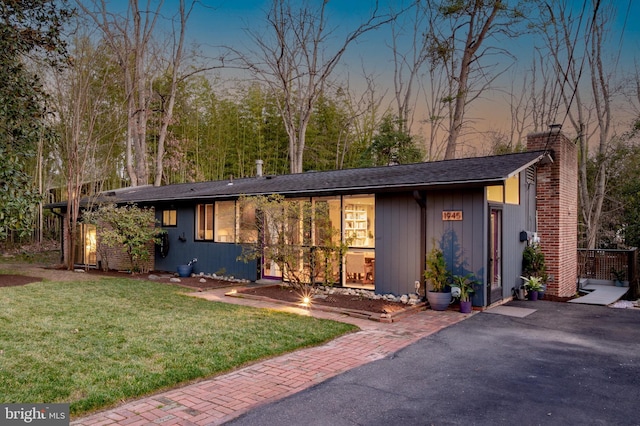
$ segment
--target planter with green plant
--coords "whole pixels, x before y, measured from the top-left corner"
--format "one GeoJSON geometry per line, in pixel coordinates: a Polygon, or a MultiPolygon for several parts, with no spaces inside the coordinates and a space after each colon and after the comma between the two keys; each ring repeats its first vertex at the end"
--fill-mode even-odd
{"type": "Polygon", "coordinates": [[[548,275],[546,271],[546,266],[544,253],[543,253],[539,243],[531,243],[524,249],[522,261],[522,275],[526,277],[535,277],[540,279],[539,283],[541,287],[537,291],[537,295],[541,298],[543,297],[548,275]]]}
{"type": "Polygon", "coordinates": [[[472,313],[472,303],[469,296],[475,292],[475,286],[477,283],[473,274],[468,274],[464,276],[458,275],[453,275],[452,280],[451,287],[457,288],[459,289],[460,311],[462,313],[472,313]]]}
{"type": "Polygon", "coordinates": [[[624,269],[618,270],[612,267],[610,271],[613,276],[614,276],[614,280],[615,286],[619,287],[623,287],[626,276],[626,272],[624,269]]]}
{"type": "Polygon", "coordinates": [[[449,284],[449,279],[450,275],[446,267],[446,263],[443,252],[439,248],[435,247],[427,254],[426,261],[426,267],[424,272],[424,276],[426,283],[427,292],[426,293],[428,302],[432,309],[441,311],[446,310],[452,300],[449,284]]]}
{"type": "Polygon", "coordinates": [[[541,277],[533,276],[528,277],[520,276],[524,281],[524,288],[526,289],[529,299],[533,301],[538,300],[538,296],[540,291],[542,291],[543,287],[543,281],[541,277]]]}

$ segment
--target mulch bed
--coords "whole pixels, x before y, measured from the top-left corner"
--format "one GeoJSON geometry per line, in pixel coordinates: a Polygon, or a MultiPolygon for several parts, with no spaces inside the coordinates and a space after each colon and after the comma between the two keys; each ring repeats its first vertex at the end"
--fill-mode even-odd
{"type": "Polygon", "coordinates": [[[0,275],[0,287],[20,286],[42,281],[42,278],[22,275],[0,275]]]}
{"type": "MultiPolygon", "coordinates": [[[[312,304],[346,310],[367,312],[374,314],[397,314],[414,308],[403,303],[380,300],[375,300],[362,297],[340,294],[333,294],[323,298],[313,298],[312,304]]],[[[203,277],[198,276],[192,277],[180,277],[180,283],[171,283],[169,280],[174,274],[157,272],[152,274],[160,278],[149,280],[149,274],[131,274],[127,272],[111,271],[105,271],[90,269],[86,273],[98,276],[123,277],[177,285],[201,291],[230,287],[239,287],[243,284],[221,280],[205,278],[205,282],[199,282],[203,277]]],[[[283,302],[296,304],[301,302],[301,296],[292,289],[285,286],[275,285],[267,286],[252,286],[238,291],[238,293],[270,299],[283,302]]]]}
{"type": "MultiPolygon", "coordinates": [[[[403,303],[381,300],[377,300],[351,295],[337,294],[333,294],[323,298],[313,298],[311,304],[356,311],[363,311],[378,314],[392,314],[404,311],[412,307],[403,303]]],[[[237,291],[238,293],[267,298],[290,303],[301,303],[302,296],[293,289],[283,286],[276,285],[274,286],[267,286],[253,287],[237,291]]]]}

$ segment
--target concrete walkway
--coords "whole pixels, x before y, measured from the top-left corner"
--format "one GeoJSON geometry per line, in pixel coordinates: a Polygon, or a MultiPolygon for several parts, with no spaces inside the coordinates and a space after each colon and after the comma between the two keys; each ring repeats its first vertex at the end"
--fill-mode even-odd
{"type": "Polygon", "coordinates": [[[430,310],[421,311],[390,324],[355,318],[330,312],[289,307],[257,300],[225,297],[228,288],[194,294],[208,300],[281,310],[354,324],[360,327],[361,331],[340,337],[322,346],[304,349],[253,364],[235,371],[124,404],[115,408],[72,421],[71,425],[121,425],[126,426],[153,425],[219,425],[236,417],[253,408],[298,392],[346,371],[390,355],[426,336],[433,334],[470,316],[451,311],[437,312],[430,310]]]}
{"type": "Polygon", "coordinates": [[[583,296],[569,300],[569,303],[587,304],[607,306],[617,301],[625,295],[628,291],[630,287],[619,287],[611,285],[605,285],[589,284],[582,288],[591,292],[583,296]]]}

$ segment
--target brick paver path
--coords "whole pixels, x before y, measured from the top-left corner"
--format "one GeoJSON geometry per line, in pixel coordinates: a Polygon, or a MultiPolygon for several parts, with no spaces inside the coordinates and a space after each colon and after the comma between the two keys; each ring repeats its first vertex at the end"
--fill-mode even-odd
{"type": "Polygon", "coordinates": [[[127,403],[116,408],[73,421],[71,425],[121,425],[125,426],[152,425],[218,425],[238,416],[253,407],[288,396],[348,370],[392,354],[423,337],[427,336],[469,317],[452,311],[438,312],[431,310],[420,311],[390,324],[355,318],[335,313],[295,308],[253,300],[225,297],[225,289],[201,293],[197,295],[210,300],[278,309],[356,324],[362,330],[335,339],[322,346],[300,350],[248,366],[226,374],[127,403]]]}

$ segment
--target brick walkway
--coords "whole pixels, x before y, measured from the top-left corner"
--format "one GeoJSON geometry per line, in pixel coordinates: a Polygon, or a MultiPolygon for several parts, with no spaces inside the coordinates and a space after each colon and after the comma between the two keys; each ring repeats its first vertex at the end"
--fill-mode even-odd
{"type": "Polygon", "coordinates": [[[423,337],[427,336],[469,317],[452,311],[438,312],[431,310],[421,311],[390,324],[355,318],[329,312],[300,309],[248,299],[224,297],[225,289],[201,293],[197,296],[212,300],[261,307],[267,307],[351,323],[360,327],[361,331],[343,336],[321,346],[301,350],[257,363],[226,374],[127,403],[112,409],[72,421],[72,425],[124,425],[128,426],[149,425],[219,425],[236,417],[256,406],[288,396],[348,370],[392,354],[423,337]]]}

